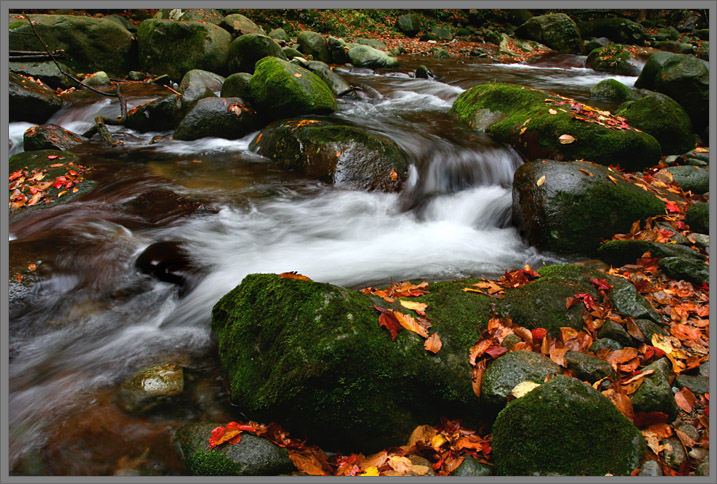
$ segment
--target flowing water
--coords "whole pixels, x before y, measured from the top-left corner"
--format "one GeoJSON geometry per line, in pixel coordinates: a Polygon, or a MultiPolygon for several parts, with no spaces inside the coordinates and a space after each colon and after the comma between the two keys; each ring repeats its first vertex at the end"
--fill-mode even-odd
{"type": "MultiPolygon", "coordinates": [[[[611,110],[615,105],[588,99],[588,89],[609,75],[583,68],[584,57],[557,56],[527,65],[473,64],[469,58],[445,61],[406,57],[398,70],[374,72],[367,69],[336,68],[358,90],[358,99],[339,100],[339,110],[328,117],[358,125],[395,140],[411,159],[409,178],[402,193],[365,192],[317,182],[284,171],[247,148],[257,132],[238,140],[207,138],[189,142],[172,140],[170,132],[140,133],[120,127],[110,127],[125,144],[111,149],[94,140],[73,150],[98,184],[94,192],[79,200],[10,221],[10,269],[33,261],[38,265],[39,283],[11,289],[10,312],[9,367],[10,465],[15,474],[88,475],[181,474],[184,467],[170,443],[172,431],[184,422],[239,420],[242,416],[228,403],[213,348],[210,320],[211,307],[249,273],[296,271],[318,281],[356,288],[407,280],[442,280],[473,276],[495,277],[510,269],[561,261],[526,245],[510,222],[512,175],[523,160],[517,152],[456,124],[447,113],[457,96],[472,85],[485,82],[511,82],[566,95],[611,110]],[[145,365],[176,360],[186,368],[186,390],[179,401],[145,417],[127,416],[115,406],[113,394],[122,380],[145,365]],[[139,272],[134,261],[150,244],[164,241],[177,242],[190,255],[194,269],[186,291],[139,272]],[[411,72],[423,63],[439,76],[434,80],[416,79],[411,72]]],[[[80,96],[48,121],[79,133],[90,127],[94,115],[114,116],[120,112],[116,102],[97,96],[80,96]]],[[[10,124],[10,155],[22,151],[22,135],[30,123],[10,124]]],[[[130,107],[167,93],[160,89],[130,90],[130,107]]],[[[618,77],[629,86],[636,78],[618,77]]]]}

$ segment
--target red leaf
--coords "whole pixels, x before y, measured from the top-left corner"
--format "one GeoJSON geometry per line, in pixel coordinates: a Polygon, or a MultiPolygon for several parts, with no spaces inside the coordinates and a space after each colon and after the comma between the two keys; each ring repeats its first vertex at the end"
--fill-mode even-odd
{"type": "Polygon", "coordinates": [[[58,157],[58,155],[48,155],[47,158],[51,160],[59,158],[58,157]]]}
{"type": "Polygon", "coordinates": [[[373,307],[381,313],[379,317],[379,326],[384,327],[389,330],[393,341],[395,341],[398,333],[403,327],[397,319],[391,310],[384,309],[378,306],[373,307]]]}
{"type": "Polygon", "coordinates": [[[495,359],[504,354],[507,352],[507,348],[500,346],[496,346],[494,345],[489,348],[484,352],[492,357],[491,358],[495,359]]]}
{"type": "Polygon", "coordinates": [[[12,181],[21,176],[22,176],[23,172],[22,170],[18,170],[18,171],[12,173],[9,177],[9,181],[12,181]]]}
{"type": "Polygon", "coordinates": [[[669,213],[679,213],[680,211],[679,207],[675,204],[672,202],[668,201],[666,204],[666,208],[669,213]]]}
{"type": "Polygon", "coordinates": [[[540,343],[547,333],[547,330],[543,328],[535,328],[531,330],[531,332],[534,343],[540,343]]]}
{"type": "Polygon", "coordinates": [[[639,412],[635,414],[634,423],[637,428],[640,429],[653,425],[667,423],[668,419],[668,415],[662,412],[655,411],[653,412],[639,412]]]}
{"type": "Polygon", "coordinates": [[[612,286],[604,279],[593,278],[589,281],[599,289],[608,290],[610,290],[612,286]]]}
{"type": "Polygon", "coordinates": [[[580,294],[575,294],[574,297],[578,299],[582,299],[585,306],[588,310],[596,309],[598,307],[593,298],[590,294],[584,293],[578,293],[580,294]]]}

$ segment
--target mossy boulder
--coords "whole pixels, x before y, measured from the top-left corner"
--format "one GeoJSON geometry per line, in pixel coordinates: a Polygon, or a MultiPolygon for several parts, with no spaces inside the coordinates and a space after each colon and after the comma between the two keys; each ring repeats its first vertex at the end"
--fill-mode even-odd
{"type": "Polygon", "coordinates": [[[524,396],[509,403],[499,414],[493,426],[492,444],[496,475],[509,476],[532,475],[628,475],[641,464],[646,448],[645,440],[640,432],[615,406],[612,402],[598,391],[574,378],[562,376],[557,376],[524,396]]]}
{"type": "Polygon", "coordinates": [[[117,403],[122,410],[130,414],[143,414],[156,407],[181,394],[184,389],[184,376],[183,369],[178,363],[168,362],[141,369],[123,381],[117,392],[117,403]]]}
{"type": "Polygon", "coordinates": [[[642,71],[639,67],[632,63],[632,56],[629,50],[623,44],[609,44],[609,45],[592,50],[588,55],[586,59],[586,67],[591,68],[597,71],[607,72],[618,75],[631,76],[637,76],[642,71]]]}
{"type": "MultiPolygon", "coordinates": [[[[136,65],[136,49],[132,33],[116,23],[103,18],[72,15],[29,15],[32,22],[45,43],[50,50],[63,49],[68,56],[62,61],[77,72],[87,73],[103,70],[112,75],[123,75],[136,65]]],[[[39,41],[26,19],[11,24],[8,41],[8,48],[14,50],[44,51],[44,47],[39,41]]]]}
{"type": "Polygon", "coordinates": [[[332,63],[332,57],[327,43],[327,39],[319,33],[310,31],[301,31],[297,36],[298,50],[303,54],[307,56],[311,56],[311,59],[327,63],[332,63]]]}
{"type": "Polygon", "coordinates": [[[398,17],[396,25],[401,32],[408,37],[415,37],[421,30],[420,19],[418,15],[414,13],[415,14],[408,14],[402,15],[398,17]]]}
{"type": "Polygon", "coordinates": [[[691,191],[696,194],[703,194],[709,191],[709,169],[696,166],[685,165],[681,166],[675,166],[664,169],[671,174],[675,183],[681,187],[684,191],[691,191]]]}
{"type": "Polygon", "coordinates": [[[216,97],[218,92],[220,92],[225,78],[215,73],[199,69],[192,69],[183,76],[179,86],[179,91],[182,93],[179,99],[179,108],[182,113],[186,113],[195,105],[198,100],[208,97],[216,97]]]}
{"type": "Polygon", "coordinates": [[[24,151],[43,150],[47,149],[54,150],[68,150],[88,140],[87,139],[61,127],[56,125],[42,125],[32,127],[25,131],[23,138],[24,151]]]}
{"type": "Polygon", "coordinates": [[[615,79],[606,79],[601,81],[590,89],[590,98],[603,98],[626,101],[627,100],[635,100],[640,98],[641,96],[632,89],[615,79]]]}
{"type": "Polygon", "coordinates": [[[263,114],[272,119],[286,118],[304,114],[327,114],[337,109],[335,97],[324,81],[316,75],[308,70],[277,57],[267,57],[257,62],[255,72],[249,82],[251,100],[263,114]]]}
{"type": "Polygon", "coordinates": [[[615,43],[632,44],[642,45],[644,43],[646,32],[644,27],[640,24],[625,18],[600,16],[600,17],[586,21],[578,22],[578,26],[583,37],[606,37],[615,43]]]}
{"type": "Polygon", "coordinates": [[[405,181],[408,173],[408,161],[406,155],[395,142],[386,137],[371,133],[362,128],[348,125],[340,125],[317,119],[302,118],[277,121],[266,127],[250,145],[250,149],[273,160],[283,167],[329,183],[356,188],[387,191],[398,191],[405,181]]]}
{"type": "Polygon", "coordinates": [[[199,100],[191,109],[175,128],[173,136],[175,139],[192,140],[207,137],[216,137],[228,139],[237,139],[259,129],[263,124],[260,116],[241,98],[228,98],[208,97],[199,100]]]}
{"type": "Polygon", "coordinates": [[[552,361],[532,351],[514,351],[505,354],[488,364],[481,381],[481,402],[493,408],[497,411],[505,406],[515,386],[525,381],[541,384],[548,378],[560,374],[560,367],[552,361]]]}
{"type": "Polygon", "coordinates": [[[654,90],[670,97],[682,106],[691,118],[694,129],[698,132],[708,125],[710,99],[709,94],[709,63],[690,55],[676,54],[665,60],[654,80],[654,90]]]}
{"type": "Polygon", "coordinates": [[[662,258],[669,257],[678,257],[686,259],[693,259],[704,262],[704,257],[696,251],[688,247],[677,244],[664,243],[638,240],[631,240],[611,240],[604,243],[599,248],[598,253],[601,259],[615,267],[619,267],[626,264],[634,264],[644,253],[649,251],[652,257],[662,258]]]}
{"type": "Polygon", "coordinates": [[[145,71],[157,74],[168,74],[172,79],[179,80],[189,71],[193,69],[201,69],[222,75],[226,73],[230,44],[232,40],[231,34],[219,26],[209,23],[151,19],[146,19],[139,24],[137,35],[140,67],[145,71]]]}
{"type": "Polygon", "coordinates": [[[678,103],[664,94],[653,92],[637,100],[630,101],[621,105],[616,114],[625,117],[630,125],[651,135],[659,142],[663,155],[683,153],[694,148],[695,144],[690,117],[678,103]]]}
{"type": "Polygon", "coordinates": [[[699,285],[703,283],[709,282],[709,265],[703,261],[697,260],[693,258],[671,257],[667,257],[659,260],[659,268],[669,277],[676,280],[685,280],[699,285]]]}
{"type": "Polygon", "coordinates": [[[75,77],[76,73],[64,63],[58,61],[59,66],[52,61],[27,61],[25,62],[9,62],[8,67],[10,72],[39,79],[53,89],[61,88],[65,89],[76,85],[75,81],[64,75],[59,69],[75,77]]]}
{"type": "Polygon", "coordinates": [[[37,123],[43,123],[62,107],[63,101],[55,92],[45,85],[41,85],[30,79],[24,76],[10,72],[9,75],[9,121],[25,121],[37,123]]]}
{"type": "Polygon", "coordinates": [[[660,75],[665,62],[676,54],[668,52],[654,52],[646,61],[634,85],[634,87],[643,89],[654,90],[655,84],[655,80],[659,74],[660,75]]]}
{"type": "Polygon", "coordinates": [[[238,72],[227,77],[221,87],[220,97],[249,97],[249,81],[251,78],[251,74],[246,72],[238,72]]]}
{"type": "Polygon", "coordinates": [[[696,51],[696,46],[690,43],[668,40],[659,41],[654,44],[654,48],[665,51],[670,52],[681,54],[694,54],[696,51]]]}
{"type": "Polygon", "coordinates": [[[694,203],[687,210],[685,221],[693,232],[705,234],[709,234],[709,203],[694,203]]]}
{"type": "Polygon", "coordinates": [[[346,80],[329,68],[329,66],[323,62],[319,61],[310,61],[306,63],[305,67],[322,79],[331,90],[334,96],[338,97],[346,93],[351,90],[351,85],[346,80]]]}
{"type": "Polygon", "coordinates": [[[349,44],[343,39],[329,36],[327,41],[329,50],[331,54],[332,64],[340,64],[342,65],[350,62],[347,52],[349,48],[349,44]]]}
{"type": "Polygon", "coordinates": [[[399,60],[385,52],[370,46],[357,44],[348,49],[347,55],[351,63],[357,67],[365,67],[373,69],[384,68],[393,68],[399,65],[399,60]]]}
{"type": "Polygon", "coordinates": [[[627,171],[640,171],[657,163],[660,158],[660,145],[651,135],[630,129],[614,129],[592,122],[587,122],[576,119],[571,115],[569,107],[561,107],[567,101],[546,92],[512,84],[493,83],[474,86],[461,94],[453,104],[451,111],[459,120],[476,130],[484,131],[494,139],[512,145],[527,159],[549,158],[557,160],[569,160],[582,159],[606,165],[619,165],[627,171]],[[567,134],[575,139],[566,143],[561,142],[560,137],[567,134]]]}
{"type": "Polygon", "coordinates": [[[174,129],[182,118],[183,112],[180,108],[180,102],[181,95],[171,94],[164,97],[152,100],[146,103],[137,106],[128,111],[126,120],[124,125],[128,128],[141,132],[154,131],[166,131],[174,129]]]}
{"type": "Polygon", "coordinates": [[[287,449],[279,447],[268,440],[254,435],[248,432],[243,432],[239,443],[233,445],[228,443],[221,444],[213,449],[209,448],[209,440],[213,429],[227,424],[227,422],[217,423],[206,422],[187,424],[179,428],[173,437],[173,444],[182,454],[186,468],[188,474],[196,476],[273,476],[290,473],[296,470],[289,456],[287,449]]]}
{"type": "Polygon", "coordinates": [[[553,13],[532,17],[518,27],[515,33],[517,37],[536,41],[562,53],[570,53],[579,54],[583,52],[583,44],[580,32],[574,21],[564,13],[553,13]]]}
{"type": "Polygon", "coordinates": [[[256,62],[265,57],[276,57],[280,59],[286,60],[286,57],[278,43],[266,35],[256,34],[245,34],[233,40],[230,46],[228,60],[228,68],[230,72],[241,72],[254,73],[256,62]]]}
{"type": "Polygon", "coordinates": [[[423,338],[410,331],[400,331],[394,342],[386,329],[379,326],[375,305],[386,307],[388,303],[377,297],[324,283],[284,278],[270,274],[251,274],[216,304],[212,311],[212,327],[218,338],[218,351],[232,400],[248,418],[263,421],[279,421],[292,435],[308,437],[311,442],[324,448],[355,452],[368,452],[403,444],[417,425],[437,424],[438,417],[473,419],[476,397],[472,390],[467,350],[479,336],[481,331],[473,317],[465,327],[461,322],[433,319],[431,331],[441,335],[443,347],[436,355],[425,350],[423,338]]]}
{"type": "Polygon", "coordinates": [[[219,26],[228,31],[233,37],[237,37],[248,34],[253,34],[266,35],[266,32],[261,27],[245,16],[240,14],[228,14],[219,22],[219,26]]]}
{"type": "Polygon", "coordinates": [[[562,162],[551,160],[536,160],[520,166],[514,175],[513,192],[513,223],[531,244],[541,249],[564,254],[579,254],[595,256],[602,240],[611,238],[615,233],[628,233],[634,221],[665,213],[665,204],[652,194],[623,179],[616,173],[603,166],[584,162],[562,162]]]}

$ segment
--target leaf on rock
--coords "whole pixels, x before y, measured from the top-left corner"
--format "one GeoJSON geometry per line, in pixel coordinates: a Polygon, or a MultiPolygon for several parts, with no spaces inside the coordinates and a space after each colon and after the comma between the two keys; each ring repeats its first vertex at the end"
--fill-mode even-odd
{"type": "Polygon", "coordinates": [[[416,333],[425,338],[428,338],[428,327],[426,324],[427,320],[418,320],[407,314],[402,313],[394,310],[393,313],[395,317],[398,321],[402,327],[406,329],[416,333]]]}
{"type": "Polygon", "coordinates": [[[392,341],[395,341],[398,333],[402,328],[401,324],[398,321],[393,314],[382,312],[379,317],[379,326],[384,327],[389,330],[391,335],[392,341]]]}
{"type": "Polygon", "coordinates": [[[585,169],[581,168],[578,170],[585,174],[589,176],[595,176],[592,173],[585,169]]]}
{"type": "Polygon", "coordinates": [[[289,458],[298,470],[306,474],[318,476],[326,476],[331,474],[331,469],[326,454],[320,449],[312,447],[313,448],[292,449],[288,449],[289,458]]]}
{"type": "Polygon", "coordinates": [[[437,333],[434,333],[428,337],[424,343],[424,348],[429,351],[435,354],[442,348],[442,341],[437,333]]]}
{"type": "Polygon", "coordinates": [[[683,410],[688,413],[692,413],[693,408],[695,403],[697,399],[694,393],[687,387],[683,387],[680,391],[675,394],[675,399],[678,406],[683,410]]]}
{"type": "Polygon", "coordinates": [[[604,279],[592,278],[589,281],[599,289],[602,289],[607,291],[611,289],[613,287],[604,279]]]}
{"type": "Polygon", "coordinates": [[[394,181],[398,178],[398,175],[394,168],[392,169],[390,173],[390,179],[394,181]]]}
{"type": "Polygon", "coordinates": [[[310,281],[312,280],[309,277],[299,274],[295,271],[291,271],[293,272],[285,272],[277,275],[282,278],[293,279],[301,280],[310,281]]]}
{"type": "Polygon", "coordinates": [[[473,391],[478,398],[480,398],[481,392],[481,385],[483,374],[486,368],[487,364],[485,359],[481,359],[476,365],[472,367],[472,379],[471,379],[473,391]]]}
{"type": "Polygon", "coordinates": [[[568,144],[572,143],[577,139],[572,136],[568,134],[562,134],[558,139],[561,144],[568,144]]]}
{"type": "Polygon", "coordinates": [[[413,467],[413,464],[409,458],[403,456],[393,455],[389,456],[387,461],[389,466],[394,470],[402,474],[405,474],[411,471],[413,467]]]}
{"type": "Polygon", "coordinates": [[[418,425],[412,432],[408,440],[407,445],[410,448],[414,446],[418,443],[421,443],[427,445],[432,445],[432,441],[436,435],[439,435],[434,427],[429,425],[418,425]]]}
{"type": "Polygon", "coordinates": [[[505,347],[501,346],[497,346],[493,345],[484,352],[487,354],[492,358],[495,359],[504,354],[508,351],[505,347]]]}
{"type": "Polygon", "coordinates": [[[666,204],[666,210],[670,213],[678,213],[680,212],[680,208],[674,203],[670,201],[669,200],[666,204]]]}
{"type": "Polygon", "coordinates": [[[549,112],[549,114],[553,115],[557,114],[557,110],[551,108],[548,112],[549,112]]]}
{"type": "Polygon", "coordinates": [[[531,391],[540,386],[540,384],[530,381],[523,381],[517,385],[511,390],[511,394],[517,399],[522,397],[531,391]]]}
{"type": "Polygon", "coordinates": [[[536,185],[539,187],[543,185],[546,179],[546,175],[543,175],[537,180],[536,185]]]}
{"type": "Polygon", "coordinates": [[[399,300],[399,303],[404,307],[408,309],[412,310],[421,315],[425,317],[425,311],[427,307],[427,304],[414,301],[399,300]]]}

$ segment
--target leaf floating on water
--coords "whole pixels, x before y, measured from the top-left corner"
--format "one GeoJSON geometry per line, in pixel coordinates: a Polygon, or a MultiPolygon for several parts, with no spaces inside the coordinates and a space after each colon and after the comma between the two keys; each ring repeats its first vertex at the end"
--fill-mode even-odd
{"type": "Polygon", "coordinates": [[[562,134],[558,139],[561,144],[568,144],[573,143],[576,139],[572,136],[568,134],[562,134]]]}
{"type": "Polygon", "coordinates": [[[543,175],[537,180],[536,185],[539,187],[543,185],[546,179],[546,175],[543,175]]]}

